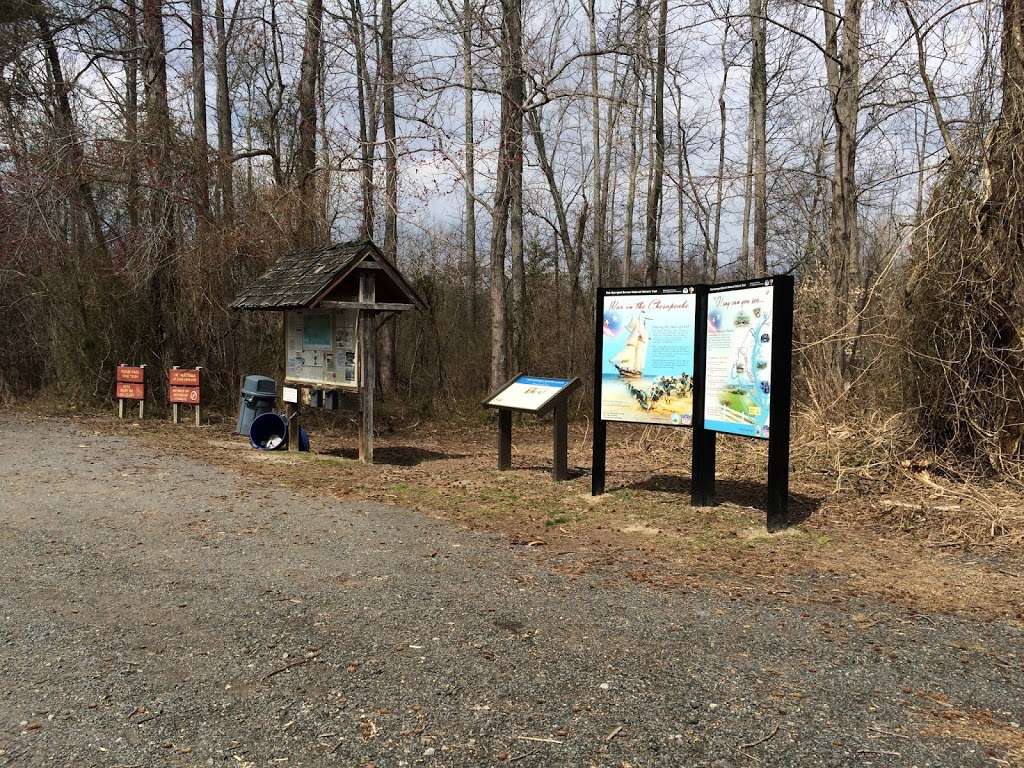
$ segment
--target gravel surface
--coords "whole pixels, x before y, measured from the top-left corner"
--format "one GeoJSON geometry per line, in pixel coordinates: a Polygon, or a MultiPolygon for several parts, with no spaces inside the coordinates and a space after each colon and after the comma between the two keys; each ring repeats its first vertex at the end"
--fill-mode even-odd
{"type": "Polygon", "coordinates": [[[36,420],[8,414],[0,419],[0,765],[119,766],[563,766],[995,766],[1013,763],[1024,711],[1023,632],[1010,624],[916,614],[892,605],[827,598],[828,576],[809,580],[792,594],[733,597],[719,589],[669,592],[601,575],[569,579],[546,568],[542,557],[499,538],[458,530],[404,509],[303,495],[155,451],[126,438],[92,435],[62,420],[36,420]],[[992,738],[988,744],[963,737],[973,722],[992,738]]]}

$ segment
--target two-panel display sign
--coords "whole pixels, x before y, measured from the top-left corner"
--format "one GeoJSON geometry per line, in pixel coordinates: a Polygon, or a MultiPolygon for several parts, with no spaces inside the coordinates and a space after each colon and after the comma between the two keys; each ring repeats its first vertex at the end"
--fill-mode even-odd
{"type": "Polygon", "coordinates": [[[698,334],[706,333],[706,364],[704,380],[704,428],[709,430],[764,439],[769,437],[773,287],[770,279],[753,284],[709,287],[706,325],[697,315],[697,296],[693,287],[605,291],[601,335],[601,416],[603,420],[680,426],[693,424],[694,363],[698,334]]]}

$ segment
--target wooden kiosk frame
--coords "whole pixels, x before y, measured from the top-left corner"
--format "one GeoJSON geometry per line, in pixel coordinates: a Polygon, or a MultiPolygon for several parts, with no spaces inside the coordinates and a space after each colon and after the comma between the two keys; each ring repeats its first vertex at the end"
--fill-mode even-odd
{"type": "MultiPolygon", "coordinates": [[[[426,308],[426,304],[405,278],[372,241],[364,240],[329,245],[287,254],[236,298],[230,307],[242,310],[282,312],[282,336],[286,358],[284,385],[300,390],[328,393],[332,401],[345,394],[357,396],[360,415],[359,459],[367,463],[373,463],[374,396],[377,372],[376,331],[400,311],[426,308]],[[335,314],[356,312],[354,339],[339,340],[336,320],[332,320],[331,330],[322,355],[314,357],[312,366],[300,355],[288,358],[291,347],[288,331],[294,317],[309,311],[335,314]],[[356,355],[354,382],[338,376],[338,360],[344,362],[346,353],[356,355]]],[[[298,451],[298,432],[301,401],[299,396],[299,402],[287,404],[289,421],[289,450],[298,451]]]]}

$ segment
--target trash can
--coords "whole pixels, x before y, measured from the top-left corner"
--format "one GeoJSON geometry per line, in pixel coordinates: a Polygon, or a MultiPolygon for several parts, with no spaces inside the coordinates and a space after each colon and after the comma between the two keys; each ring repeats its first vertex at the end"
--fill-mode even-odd
{"type": "MultiPolygon", "coordinates": [[[[261,414],[253,420],[250,430],[250,443],[256,449],[269,451],[286,449],[288,445],[288,417],[275,412],[261,414]]],[[[299,432],[299,451],[309,451],[309,437],[305,430],[300,427],[299,432]]]]}
{"type": "Polygon", "coordinates": [[[257,375],[250,375],[245,377],[243,384],[240,401],[239,413],[236,431],[239,435],[249,436],[252,423],[255,418],[261,414],[272,411],[276,403],[276,384],[275,380],[265,376],[257,375]]]}

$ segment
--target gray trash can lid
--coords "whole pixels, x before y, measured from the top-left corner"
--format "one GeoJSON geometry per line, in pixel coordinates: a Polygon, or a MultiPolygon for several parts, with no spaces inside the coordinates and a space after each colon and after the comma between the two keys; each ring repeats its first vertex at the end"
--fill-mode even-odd
{"type": "Polygon", "coordinates": [[[275,396],[277,388],[275,380],[266,376],[258,375],[249,375],[245,377],[242,390],[242,395],[254,395],[275,396]]]}

